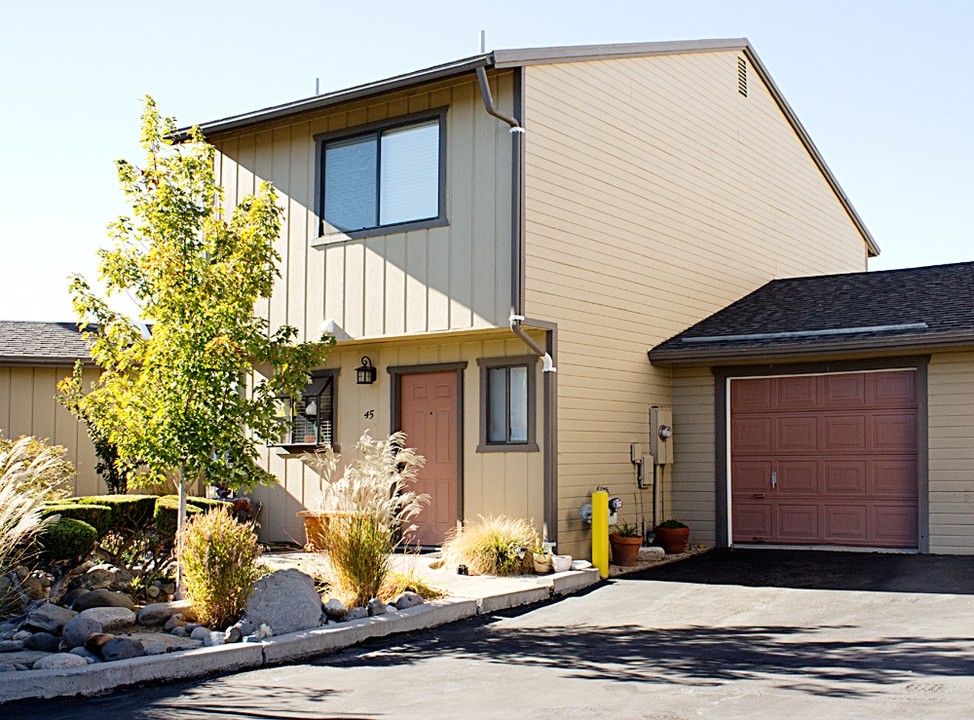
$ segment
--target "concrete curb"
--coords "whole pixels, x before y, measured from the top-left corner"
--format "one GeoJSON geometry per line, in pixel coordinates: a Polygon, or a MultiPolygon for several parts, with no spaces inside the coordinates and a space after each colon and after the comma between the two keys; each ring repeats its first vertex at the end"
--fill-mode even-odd
{"type": "Polygon", "coordinates": [[[565,572],[539,578],[538,585],[476,598],[455,597],[432,601],[399,612],[277,636],[261,641],[200,648],[180,652],[91,665],[79,668],[8,672],[0,674],[0,704],[18,700],[97,695],[128,686],[201,677],[215,673],[234,672],[294,661],[341,650],[372,638],[426,629],[476,616],[565,595],[597,583],[600,577],[595,569],[565,572]]]}

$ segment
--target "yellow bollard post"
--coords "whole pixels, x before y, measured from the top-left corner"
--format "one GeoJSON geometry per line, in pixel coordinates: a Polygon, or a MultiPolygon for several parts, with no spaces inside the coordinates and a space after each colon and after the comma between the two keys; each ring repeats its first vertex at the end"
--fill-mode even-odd
{"type": "Polygon", "coordinates": [[[609,578],[609,561],[608,522],[609,513],[608,504],[608,492],[604,490],[596,490],[592,495],[592,563],[599,570],[601,578],[609,578]]]}

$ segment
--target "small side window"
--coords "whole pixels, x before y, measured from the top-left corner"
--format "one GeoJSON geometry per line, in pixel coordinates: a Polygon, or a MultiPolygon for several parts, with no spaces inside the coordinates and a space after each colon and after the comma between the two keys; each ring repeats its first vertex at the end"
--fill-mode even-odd
{"type": "Polygon", "coordinates": [[[334,445],[335,409],[335,373],[319,371],[312,375],[311,381],[297,398],[282,397],[277,399],[278,407],[277,415],[281,431],[277,441],[269,444],[276,446],[301,446],[316,447],[322,445],[334,445]]]}
{"type": "Polygon", "coordinates": [[[535,428],[535,377],[537,357],[483,359],[477,361],[481,366],[481,436],[478,452],[498,451],[537,451],[535,428]]]}

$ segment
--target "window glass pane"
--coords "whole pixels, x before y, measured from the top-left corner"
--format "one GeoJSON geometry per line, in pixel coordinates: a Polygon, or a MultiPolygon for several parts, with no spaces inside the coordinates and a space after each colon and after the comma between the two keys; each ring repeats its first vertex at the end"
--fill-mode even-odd
{"type": "Polygon", "coordinates": [[[506,392],[507,368],[490,368],[487,375],[488,387],[488,418],[487,441],[493,443],[502,443],[507,442],[507,405],[506,392]]]}
{"type": "Polygon", "coordinates": [[[376,186],[377,138],[375,135],[327,143],[325,151],[325,216],[326,232],[333,229],[345,232],[376,226],[376,186]]]}
{"type": "Polygon", "coordinates": [[[380,210],[379,224],[384,225],[437,217],[439,213],[439,121],[435,121],[384,131],[381,138],[380,210]]]}
{"type": "Polygon", "coordinates": [[[527,367],[510,367],[510,442],[528,442],[528,416],[527,403],[528,399],[527,388],[527,367]]]}

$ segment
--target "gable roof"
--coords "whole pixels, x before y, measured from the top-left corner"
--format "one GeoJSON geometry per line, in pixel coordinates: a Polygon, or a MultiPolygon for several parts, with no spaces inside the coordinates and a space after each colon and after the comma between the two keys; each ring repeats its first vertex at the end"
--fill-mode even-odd
{"type": "MultiPolygon", "coordinates": [[[[532,65],[709,52],[734,51],[743,53],[767,87],[774,100],[866,243],[868,255],[873,258],[881,253],[879,247],[812,140],[776,85],[747,38],[721,39],[508,49],[500,49],[377,81],[199,124],[204,135],[208,137],[319,110],[348,101],[412,87],[473,72],[480,67],[503,69],[532,65]]],[[[179,129],[175,137],[184,140],[191,128],[179,129]]]]}
{"type": "Polygon", "coordinates": [[[751,359],[770,359],[858,351],[915,349],[974,344],[974,262],[970,262],[896,270],[795,278],[774,280],[649,351],[650,360],[656,365],[719,365],[751,359]]]}
{"type": "Polygon", "coordinates": [[[60,366],[73,365],[75,361],[80,359],[87,364],[92,364],[89,350],[75,322],[0,321],[0,365],[56,365],[60,366]]]}

